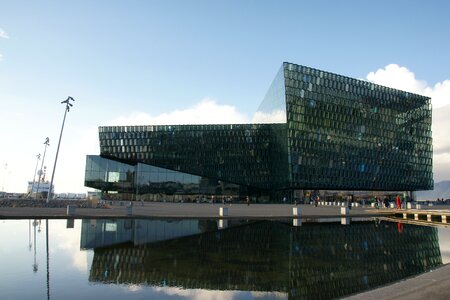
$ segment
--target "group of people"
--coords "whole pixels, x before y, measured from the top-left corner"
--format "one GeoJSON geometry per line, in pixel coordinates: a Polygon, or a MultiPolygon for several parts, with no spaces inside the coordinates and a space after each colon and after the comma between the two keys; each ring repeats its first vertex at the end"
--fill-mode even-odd
{"type": "MultiPolygon", "coordinates": [[[[390,202],[389,198],[386,195],[382,201],[380,197],[376,197],[375,200],[375,207],[378,208],[384,207],[389,208],[390,202]]],[[[399,209],[403,208],[402,207],[403,201],[399,194],[397,195],[395,199],[396,208],[399,209]]]]}
{"type": "Polygon", "coordinates": [[[436,200],[439,205],[439,203],[446,204],[447,204],[449,199],[445,200],[444,198],[437,198],[437,200],[436,200]]]}

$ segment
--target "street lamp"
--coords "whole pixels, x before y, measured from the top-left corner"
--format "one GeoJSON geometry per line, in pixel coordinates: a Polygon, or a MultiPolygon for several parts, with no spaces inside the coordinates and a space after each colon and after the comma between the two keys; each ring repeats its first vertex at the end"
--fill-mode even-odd
{"type": "Polygon", "coordinates": [[[30,193],[32,195],[33,193],[35,181],[36,174],[38,163],[40,159],[41,154],[40,153],[36,156],[37,158],[34,174],[33,179],[33,180],[30,193]]]}
{"type": "Polygon", "coordinates": [[[41,180],[41,176],[43,172],[43,168],[45,157],[47,146],[49,146],[49,139],[50,138],[46,137],[44,144],[45,145],[43,157],[40,170],[39,171],[37,190],[35,199],[39,198],[38,197],[39,189],[41,180]]]}
{"type": "Polygon", "coordinates": [[[51,198],[54,175],[56,167],[57,160],[63,131],[64,127],[65,120],[67,112],[69,112],[71,107],[74,105],[69,102],[72,101],[76,101],[71,97],[69,96],[66,100],[62,101],[61,104],[66,103],[64,116],[63,120],[61,130],[58,144],[57,149],[54,166],[53,168],[51,180],[47,197],[47,201],[45,202],[49,203],[50,198],[51,198]]]}

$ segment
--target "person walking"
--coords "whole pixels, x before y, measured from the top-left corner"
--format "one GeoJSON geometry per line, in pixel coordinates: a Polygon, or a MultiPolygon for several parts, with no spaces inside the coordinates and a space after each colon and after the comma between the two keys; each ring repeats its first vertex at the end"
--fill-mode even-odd
{"type": "Polygon", "coordinates": [[[396,200],[397,209],[401,209],[402,202],[401,199],[399,195],[397,195],[396,200]]]}
{"type": "Polygon", "coordinates": [[[248,207],[250,203],[250,199],[249,196],[246,196],[246,201],[248,207]]]}
{"type": "Polygon", "coordinates": [[[376,197],[377,207],[377,209],[380,209],[382,206],[382,202],[380,197],[376,197]]]}

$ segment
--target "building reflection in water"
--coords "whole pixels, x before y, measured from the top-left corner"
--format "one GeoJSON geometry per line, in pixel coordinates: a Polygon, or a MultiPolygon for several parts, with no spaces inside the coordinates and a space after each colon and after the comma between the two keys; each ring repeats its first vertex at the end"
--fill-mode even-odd
{"type": "Polygon", "coordinates": [[[91,282],[152,285],[180,287],[186,289],[235,290],[280,292],[288,295],[289,299],[321,298],[328,299],[355,293],[421,273],[442,264],[436,228],[384,222],[354,222],[349,226],[343,226],[333,223],[305,223],[300,226],[292,226],[292,222],[269,221],[241,222],[230,220],[227,229],[219,229],[218,220],[183,220],[175,221],[126,219],[128,220],[82,220],[81,249],[94,249],[94,256],[89,278],[91,282]]]}

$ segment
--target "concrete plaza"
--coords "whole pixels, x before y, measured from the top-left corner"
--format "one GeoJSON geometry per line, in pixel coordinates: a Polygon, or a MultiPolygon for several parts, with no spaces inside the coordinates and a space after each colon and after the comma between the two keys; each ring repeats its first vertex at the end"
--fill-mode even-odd
{"type": "MultiPolygon", "coordinates": [[[[70,217],[81,218],[120,218],[124,217],[145,218],[217,218],[221,217],[230,218],[248,218],[266,219],[293,218],[293,208],[297,208],[299,213],[299,217],[312,219],[321,218],[332,218],[341,217],[341,207],[337,206],[322,206],[282,204],[248,204],[194,203],[150,202],[134,202],[131,209],[131,215],[129,206],[130,202],[119,202],[109,203],[103,208],[82,208],[76,207],[74,214],[70,217]],[[227,212],[227,216],[219,216],[220,208],[226,208],[227,212]]],[[[0,218],[67,218],[67,208],[63,207],[0,207],[0,218]]],[[[365,217],[388,216],[392,214],[396,210],[388,209],[376,209],[369,207],[353,207],[349,211],[348,217],[365,217]]]]}

